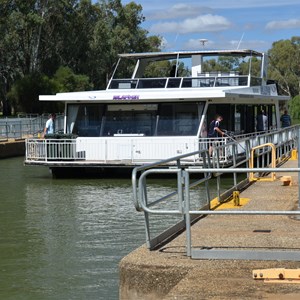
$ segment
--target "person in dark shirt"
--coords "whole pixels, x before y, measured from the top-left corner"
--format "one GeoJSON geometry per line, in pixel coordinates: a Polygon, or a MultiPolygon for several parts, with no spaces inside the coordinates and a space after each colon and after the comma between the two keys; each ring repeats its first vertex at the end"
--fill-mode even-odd
{"type": "Polygon", "coordinates": [[[281,116],[280,120],[282,124],[282,128],[288,127],[291,126],[291,120],[290,115],[289,115],[287,110],[285,110],[283,115],[281,116]]]}
{"type": "MultiPolygon", "coordinates": [[[[224,132],[220,129],[220,123],[223,119],[223,117],[222,116],[217,114],[212,122],[210,123],[208,131],[208,138],[216,138],[220,136],[222,137],[224,136],[224,132]]],[[[211,156],[213,149],[213,139],[211,139],[211,141],[209,144],[209,155],[211,156]]]]}
{"type": "Polygon", "coordinates": [[[209,126],[208,137],[214,137],[223,136],[224,134],[220,128],[220,123],[223,119],[224,118],[220,115],[216,115],[214,119],[210,124],[209,126]]]}

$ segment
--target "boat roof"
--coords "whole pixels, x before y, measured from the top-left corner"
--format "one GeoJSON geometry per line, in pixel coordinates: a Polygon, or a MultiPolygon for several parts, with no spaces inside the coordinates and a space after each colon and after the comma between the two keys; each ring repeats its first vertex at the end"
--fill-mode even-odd
{"type": "Polygon", "coordinates": [[[245,49],[241,50],[237,49],[238,50],[205,50],[187,51],[183,51],[161,52],[157,52],[135,53],[127,53],[119,54],[120,59],[121,58],[136,59],[170,59],[178,56],[182,58],[183,57],[190,57],[194,55],[211,56],[255,56],[262,57],[264,53],[253,50],[245,49]]]}

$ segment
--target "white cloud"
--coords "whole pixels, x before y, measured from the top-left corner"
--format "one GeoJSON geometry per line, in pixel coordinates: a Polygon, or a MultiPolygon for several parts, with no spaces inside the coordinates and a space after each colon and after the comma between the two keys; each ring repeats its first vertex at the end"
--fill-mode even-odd
{"type": "Polygon", "coordinates": [[[187,34],[191,33],[212,32],[216,32],[225,30],[231,27],[231,23],[225,18],[221,16],[216,15],[206,14],[207,15],[202,15],[195,18],[189,18],[181,22],[163,22],[157,23],[151,27],[150,31],[154,33],[170,33],[187,34]]]}
{"type": "Polygon", "coordinates": [[[152,14],[150,13],[147,17],[148,20],[152,20],[159,19],[161,20],[166,19],[178,19],[197,16],[201,14],[212,13],[213,10],[211,8],[199,6],[197,5],[191,5],[183,3],[178,3],[164,10],[160,8],[159,10],[155,10],[152,14]]]}
{"type": "MultiPolygon", "coordinates": [[[[223,38],[222,41],[216,42],[212,40],[207,40],[209,41],[205,44],[204,49],[237,49],[237,48],[239,44],[239,49],[253,49],[259,51],[266,51],[270,46],[270,44],[265,41],[261,40],[243,40],[241,41],[237,40],[233,40],[225,41],[223,38]]],[[[204,48],[201,44],[199,39],[190,39],[183,45],[183,49],[188,50],[198,50],[204,48]]]]}
{"type": "MultiPolygon", "coordinates": [[[[289,5],[299,5],[299,0],[263,0],[265,1],[257,0],[213,0],[215,1],[207,0],[201,0],[201,7],[208,7],[212,9],[239,9],[256,8],[277,7],[281,7],[281,6],[285,7],[289,5]]],[[[143,7],[143,11],[148,11],[147,18],[148,18],[151,11],[154,12],[153,7],[159,7],[161,11],[163,9],[166,13],[170,13],[168,7],[174,4],[174,0],[151,0],[153,1],[145,0],[139,0],[135,2],[140,3],[143,7]]],[[[183,1],[183,0],[176,5],[185,5],[188,1],[189,5],[195,8],[199,7],[199,0],[193,0],[183,1]]],[[[128,3],[133,0],[122,0],[123,3],[128,3]]]]}
{"type": "Polygon", "coordinates": [[[264,0],[265,1],[257,0],[226,0],[228,1],[220,0],[214,0],[213,2],[210,0],[202,0],[201,3],[203,5],[208,5],[211,7],[220,9],[221,8],[226,9],[245,8],[254,8],[271,7],[275,7],[291,5],[297,5],[299,4],[299,0],[264,0]]]}
{"type": "Polygon", "coordinates": [[[213,41],[209,40],[205,43],[205,46],[202,45],[200,41],[200,39],[189,39],[184,45],[184,49],[193,50],[198,50],[203,48],[206,49],[211,49],[215,48],[215,43],[213,41]]]}
{"type": "Polygon", "coordinates": [[[231,46],[231,49],[237,49],[238,45],[239,47],[239,49],[253,49],[259,51],[263,50],[268,49],[270,45],[268,42],[261,40],[244,40],[244,39],[240,41],[238,40],[233,40],[229,41],[229,45],[231,46]]]}
{"type": "Polygon", "coordinates": [[[269,30],[285,29],[300,28],[300,19],[288,19],[290,20],[282,21],[274,21],[267,23],[266,27],[265,28],[269,30]]]}

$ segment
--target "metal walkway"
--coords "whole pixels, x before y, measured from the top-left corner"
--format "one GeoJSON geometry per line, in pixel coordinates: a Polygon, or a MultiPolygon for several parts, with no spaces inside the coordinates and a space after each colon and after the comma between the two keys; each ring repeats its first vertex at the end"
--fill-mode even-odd
{"type": "MultiPolygon", "coordinates": [[[[300,216],[300,210],[272,210],[268,209],[240,210],[233,209],[227,210],[211,210],[212,191],[211,184],[213,180],[216,184],[217,198],[220,204],[230,197],[233,191],[241,190],[249,181],[249,173],[262,174],[288,172],[299,173],[300,168],[290,167],[278,167],[289,158],[294,150],[299,147],[299,127],[295,126],[272,137],[270,135],[264,141],[274,144],[275,158],[275,166],[270,167],[272,156],[270,146],[260,147],[251,152],[250,142],[246,143],[246,155],[244,159],[237,162],[233,157],[233,165],[229,168],[222,168],[217,154],[222,151],[222,147],[215,149],[215,154],[211,159],[206,149],[196,154],[203,158],[203,167],[197,167],[193,168],[184,166],[181,162],[187,155],[178,156],[152,164],[135,168],[132,175],[133,192],[134,202],[136,209],[143,212],[145,216],[146,242],[150,250],[157,249],[182,232],[186,230],[186,255],[195,259],[229,259],[280,260],[295,260],[300,261],[299,251],[283,249],[259,249],[253,253],[253,249],[220,249],[192,247],[193,243],[191,231],[193,222],[209,215],[246,216],[254,217],[261,216],[300,216]],[[153,197],[147,179],[152,175],[162,175],[167,174],[175,178],[177,188],[172,192],[159,197],[153,197]],[[159,235],[154,236],[151,220],[154,216],[164,219],[169,216],[177,216],[178,222],[159,235]],[[228,190],[222,191],[221,182],[223,174],[232,175],[233,184],[228,190]],[[171,160],[176,161],[177,168],[165,168],[171,160]],[[250,155],[255,155],[255,166],[249,167],[250,155]],[[198,201],[199,192],[202,196],[202,201],[198,201]],[[247,174],[241,179],[239,174],[247,174]]],[[[238,143],[232,143],[231,150],[234,155],[238,143]]],[[[298,200],[298,209],[300,204],[298,200]]]]}

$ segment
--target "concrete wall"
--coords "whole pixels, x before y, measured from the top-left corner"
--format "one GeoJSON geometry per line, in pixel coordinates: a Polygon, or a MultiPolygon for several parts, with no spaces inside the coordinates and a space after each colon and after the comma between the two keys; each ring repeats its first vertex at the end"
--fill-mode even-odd
{"type": "Polygon", "coordinates": [[[25,154],[25,140],[18,140],[16,141],[8,141],[0,142],[0,159],[4,158],[20,156],[24,156],[25,154]]]}
{"type": "Polygon", "coordinates": [[[152,253],[155,257],[157,253],[150,252],[144,245],[122,259],[119,265],[120,282],[119,295],[119,300],[156,300],[164,297],[186,276],[191,268],[188,266],[181,264],[179,260],[175,265],[174,261],[170,262],[164,260],[164,259],[156,261],[151,259],[152,253]]]}

